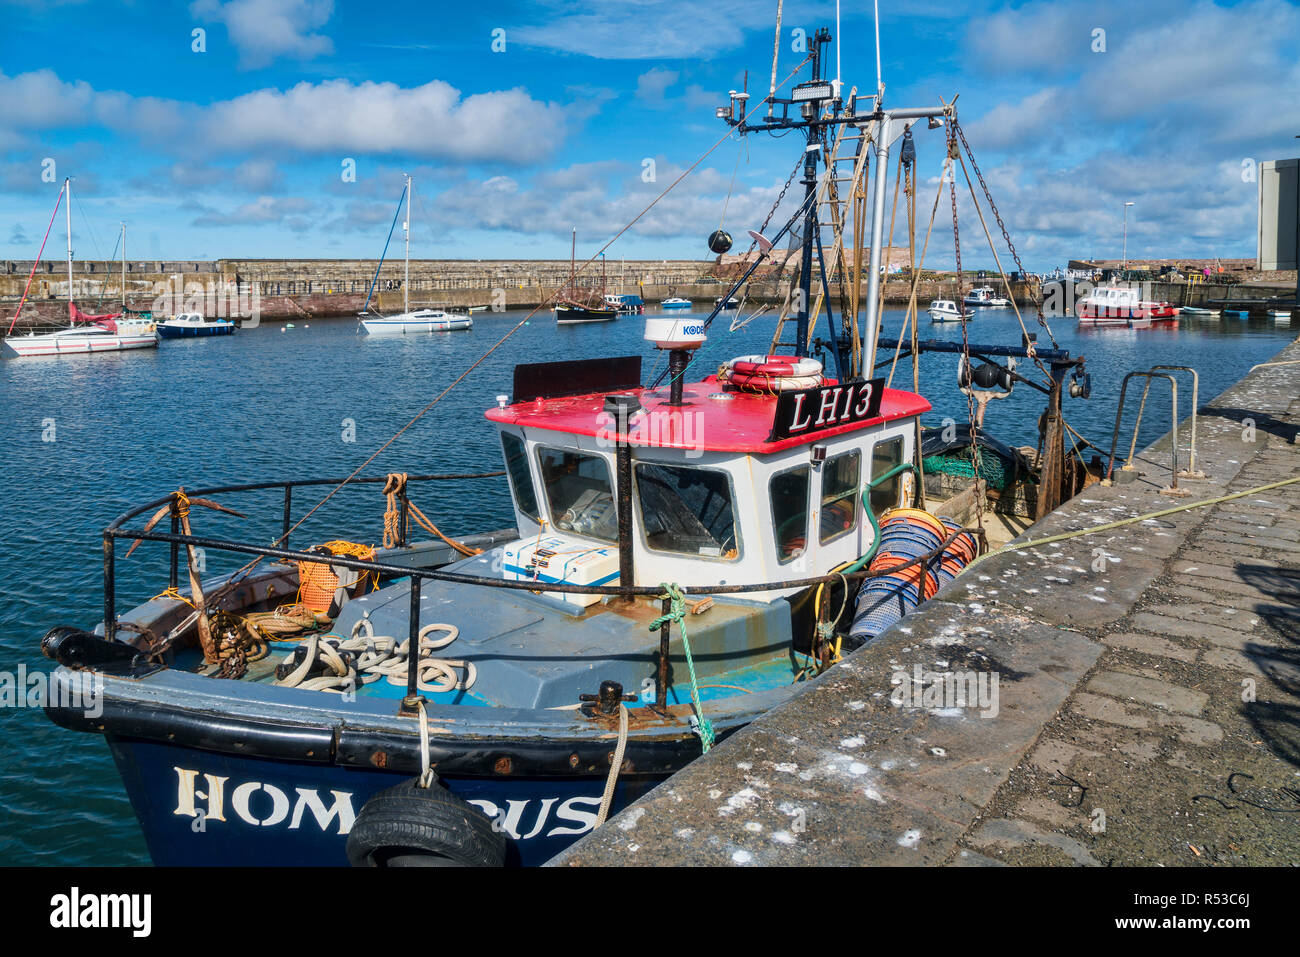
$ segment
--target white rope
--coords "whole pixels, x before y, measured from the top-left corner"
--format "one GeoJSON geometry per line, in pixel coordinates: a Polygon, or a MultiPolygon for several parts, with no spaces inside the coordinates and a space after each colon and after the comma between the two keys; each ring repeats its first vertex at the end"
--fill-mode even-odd
{"type": "MultiPolygon", "coordinates": [[[[312,635],[304,646],[307,652],[291,673],[275,681],[276,685],[342,693],[384,678],[392,685],[405,686],[408,677],[410,640],[399,642],[393,637],[375,635],[369,619],[360,619],[353,628],[351,638],[339,640],[322,640],[320,636],[312,635]],[[351,664],[343,658],[342,651],[352,655],[351,664]],[[307,676],[323,669],[323,673],[313,677],[307,676]]],[[[460,633],[457,626],[444,623],[432,623],[422,627],[417,636],[419,660],[417,664],[417,688],[422,691],[436,693],[469,689],[477,682],[477,669],[473,662],[462,659],[435,658],[429,654],[454,642],[460,633]],[[437,639],[428,636],[438,630],[446,633],[437,639]]],[[[284,664],[292,664],[297,649],[284,659],[284,664]]]]}
{"type": "Polygon", "coordinates": [[[612,803],[616,782],[622,766],[627,741],[629,712],[624,703],[620,703],[618,740],[599,809],[595,828],[599,828],[606,820],[612,803]]]}
{"type": "Polygon", "coordinates": [[[424,701],[421,697],[417,702],[418,715],[420,735],[421,771],[418,781],[419,788],[428,788],[433,784],[434,773],[431,763],[429,732],[424,701]]]}

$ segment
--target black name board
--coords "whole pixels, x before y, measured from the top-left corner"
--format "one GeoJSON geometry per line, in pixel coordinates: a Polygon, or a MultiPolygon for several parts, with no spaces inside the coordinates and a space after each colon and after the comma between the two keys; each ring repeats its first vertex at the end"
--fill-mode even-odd
{"type": "Polygon", "coordinates": [[[776,411],[770,442],[813,434],[847,424],[878,417],[885,383],[884,377],[870,380],[852,380],[832,385],[778,394],[776,411]]]}
{"type": "Polygon", "coordinates": [[[640,387],[641,355],[609,358],[570,360],[516,365],[514,372],[512,401],[516,403],[531,401],[538,398],[552,398],[603,392],[620,392],[640,387]]]}

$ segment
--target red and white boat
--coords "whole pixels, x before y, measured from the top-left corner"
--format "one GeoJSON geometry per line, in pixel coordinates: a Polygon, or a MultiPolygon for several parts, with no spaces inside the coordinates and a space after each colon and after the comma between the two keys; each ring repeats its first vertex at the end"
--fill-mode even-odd
{"type": "Polygon", "coordinates": [[[51,332],[13,335],[12,331],[24,304],[49,234],[48,227],[26,287],[6,336],[0,344],[0,356],[8,358],[96,353],[155,347],[159,344],[156,326],[152,319],[132,318],[123,313],[91,315],[82,312],[75,303],[72,273],[72,244],[70,214],[70,180],[66,178],[51,219],[52,224],[60,202],[67,196],[66,207],[69,327],[51,332]]]}
{"type": "Polygon", "coordinates": [[[1100,286],[1076,304],[1076,315],[1081,326],[1114,326],[1132,328],[1145,328],[1156,322],[1177,320],[1179,309],[1168,302],[1159,302],[1142,300],[1138,289],[1127,286],[1100,286]]]}

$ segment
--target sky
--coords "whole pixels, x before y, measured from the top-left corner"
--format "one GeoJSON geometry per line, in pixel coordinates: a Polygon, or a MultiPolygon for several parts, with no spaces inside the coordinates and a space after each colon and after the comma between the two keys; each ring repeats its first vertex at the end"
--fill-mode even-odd
{"type": "MultiPolygon", "coordinates": [[[[203,0],[161,4],[134,0],[0,0],[0,259],[34,259],[64,176],[73,176],[73,233],[78,258],[111,258],[123,220],[131,259],[372,258],[382,251],[408,172],[414,179],[412,257],[481,259],[567,258],[574,227],[581,256],[606,243],[688,167],[698,166],[609,248],[608,258],[707,259],[707,235],[720,225],[739,236],[763,222],[802,149],[797,135],[732,137],[714,113],[734,88],[765,94],[772,63],[776,0],[541,0],[529,3],[416,3],[345,0],[203,0]]],[[[886,107],[932,106],[956,96],[960,120],[1026,268],[1045,271],[1072,258],[1119,258],[1127,201],[1129,258],[1254,258],[1258,161],[1300,156],[1300,6],[1280,0],[1244,0],[1238,3],[1090,0],[1006,4],[922,1],[881,5],[880,39],[886,107]]],[[[870,3],[841,3],[839,71],[845,86],[869,92],[875,85],[874,17],[870,3]]],[[[777,70],[782,78],[801,61],[800,38],[835,23],[835,3],[785,0],[777,70]]],[[[944,155],[943,133],[917,130],[919,232],[924,234],[944,155]]],[[[986,241],[967,198],[960,206],[963,265],[992,265],[986,241]]],[[[926,261],[939,268],[953,263],[951,212],[944,200],[926,261]]],[[[64,231],[57,225],[50,242],[60,257],[64,231]]],[[[901,208],[894,241],[906,243],[901,208]]]]}

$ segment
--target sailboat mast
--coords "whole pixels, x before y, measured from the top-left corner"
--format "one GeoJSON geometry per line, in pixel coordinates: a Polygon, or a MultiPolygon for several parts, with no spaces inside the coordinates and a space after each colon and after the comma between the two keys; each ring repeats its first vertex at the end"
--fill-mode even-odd
{"type": "Polygon", "coordinates": [[[68,297],[69,309],[69,320],[72,325],[73,307],[73,278],[72,255],[73,255],[70,211],[72,198],[71,193],[70,177],[66,177],[65,182],[66,201],[65,212],[65,217],[67,240],[68,297]]]}
{"type": "Polygon", "coordinates": [[[576,295],[576,227],[573,227],[572,235],[571,254],[571,276],[569,286],[569,294],[571,297],[576,295]]]}
{"type": "Polygon", "coordinates": [[[404,313],[409,313],[409,256],[411,213],[411,176],[407,175],[406,180],[406,217],[404,225],[405,241],[405,273],[403,286],[404,294],[404,313]]]}
{"type": "Polygon", "coordinates": [[[122,299],[123,315],[125,316],[127,305],[125,258],[126,228],[124,222],[121,222],[122,238],[122,262],[121,266],[122,286],[122,299]]]}

